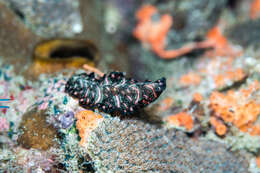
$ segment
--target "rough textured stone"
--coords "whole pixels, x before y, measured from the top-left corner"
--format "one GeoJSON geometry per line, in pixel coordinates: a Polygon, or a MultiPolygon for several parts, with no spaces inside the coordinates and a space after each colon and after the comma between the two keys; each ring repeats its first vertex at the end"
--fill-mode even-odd
{"type": "Polygon", "coordinates": [[[20,126],[20,130],[22,130],[22,134],[20,135],[17,142],[25,148],[28,149],[32,148],[46,150],[50,148],[50,147],[57,146],[57,138],[58,134],[55,128],[51,125],[47,123],[45,119],[46,115],[42,112],[38,112],[34,109],[24,114],[20,126]]]}
{"type": "Polygon", "coordinates": [[[241,157],[237,157],[229,151],[221,144],[204,140],[193,140],[189,139],[182,133],[172,130],[156,129],[156,127],[133,120],[120,121],[117,117],[112,119],[106,119],[90,134],[89,142],[86,147],[91,157],[95,164],[97,171],[104,172],[108,171],[117,172],[141,172],[145,171],[152,172],[183,172],[187,173],[192,172],[213,172],[217,173],[224,172],[247,172],[248,165],[241,157]]]}

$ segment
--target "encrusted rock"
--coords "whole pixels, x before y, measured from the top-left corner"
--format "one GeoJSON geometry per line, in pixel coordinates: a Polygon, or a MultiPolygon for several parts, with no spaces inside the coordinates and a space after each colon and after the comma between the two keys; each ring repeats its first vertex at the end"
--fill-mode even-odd
{"type": "Polygon", "coordinates": [[[24,114],[20,127],[20,129],[22,132],[18,139],[18,143],[24,147],[24,148],[28,149],[32,148],[46,150],[50,148],[50,147],[57,146],[57,138],[58,134],[55,128],[51,125],[46,122],[46,116],[43,111],[39,112],[36,111],[36,109],[34,109],[24,114]]]}
{"type": "Polygon", "coordinates": [[[114,172],[141,172],[145,171],[152,172],[213,172],[217,173],[224,172],[239,172],[243,173],[247,172],[248,163],[240,157],[237,157],[226,149],[224,145],[204,140],[190,140],[182,133],[173,130],[157,129],[153,126],[137,121],[132,120],[122,121],[116,118],[105,119],[90,135],[86,148],[92,159],[98,172],[105,172],[109,171],[114,172]]]}

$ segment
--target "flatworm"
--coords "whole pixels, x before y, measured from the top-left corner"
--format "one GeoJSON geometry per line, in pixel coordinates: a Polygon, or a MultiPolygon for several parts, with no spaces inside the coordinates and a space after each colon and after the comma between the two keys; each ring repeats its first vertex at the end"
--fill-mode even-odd
{"type": "Polygon", "coordinates": [[[125,73],[119,72],[110,72],[112,73],[106,74],[102,77],[95,77],[94,73],[87,74],[87,73],[76,74],[71,77],[67,82],[65,86],[65,92],[66,92],[73,97],[79,99],[79,105],[85,108],[92,109],[97,108],[102,111],[108,113],[119,112],[125,115],[130,114],[136,111],[136,110],[144,107],[156,100],[166,88],[166,79],[162,78],[153,82],[148,80],[143,82],[130,78],[125,78],[125,73]]]}

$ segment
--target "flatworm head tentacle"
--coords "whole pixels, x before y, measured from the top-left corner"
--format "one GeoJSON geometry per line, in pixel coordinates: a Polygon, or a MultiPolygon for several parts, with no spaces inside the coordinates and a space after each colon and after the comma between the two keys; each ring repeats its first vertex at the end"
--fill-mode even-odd
{"type": "Polygon", "coordinates": [[[73,75],[67,82],[65,88],[65,92],[66,92],[73,97],[79,99],[80,106],[90,109],[93,109],[97,108],[102,111],[108,113],[119,112],[125,115],[133,113],[135,111],[148,105],[157,99],[166,88],[166,79],[162,78],[154,82],[150,81],[141,82],[134,79],[125,77],[125,73],[119,72],[113,72],[106,74],[100,78],[95,77],[94,73],[89,74],[85,73],[77,74],[73,75]]]}

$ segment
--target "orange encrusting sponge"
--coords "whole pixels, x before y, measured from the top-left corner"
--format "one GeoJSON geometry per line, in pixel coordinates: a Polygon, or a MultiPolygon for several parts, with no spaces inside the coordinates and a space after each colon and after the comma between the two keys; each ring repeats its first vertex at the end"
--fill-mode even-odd
{"type": "MultiPolygon", "coordinates": [[[[255,92],[259,89],[259,85],[258,81],[254,81],[248,88],[249,89],[242,89],[238,91],[235,91],[231,90],[224,94],[216,91],[211,94],[210,99],[210,105],[209,105],[213,113],[213,116],[217,117],[217,118],[222,120],[227,123],[230,123],[234,125],[242,131],[245,132],[251,132],[249,133],[254,134],[252,131],[257,129],[254,124],[256,121],[260,112],[260,104],[254,100],[253,96],[253,92],[255,92]]],[[[214,127],[216,125],[216,121],[212,120],[211,119],[211,123],[214,127]]]]}
{"type": "Polygon", "coordinates": [[[210,124],[214,127],[217,134],[221,136],[225,135],[227,131],[227,128],[225,124],[222,124],[224,123],[218,120],[217,119],[217,118],[212,116],[210,119],[210,124]]]}
{"type": "Polygon", "coordinates": [[[83,110],[85,111],[81,111],[76,114],[77,121],[76,124],[76,128],[77,128],[79,132],[79,136],[81,137],[80,145],[82,146],[85,146],[87,142],[89,136],[92,130],[94,130],[103,119],[103,117],[99,114],[97,114],[92,111],[88,110],[83,110]]]}
{"type": "Polygon", "coordinates": [[[152,15],[159,14],[157,9],[155,6],[149,5],[145,5],[139,9],[136,14],[136,17],[138,21],[137,25],[133,32],[133,35],[145,45],[147,46],[161,58],[165,59],[169,59],[176,58],[183,55],[188,53],[196,49],[212,47],[211,43],[202,41],[202,42],[196,43],[190,42],[192,43],[188,43],[177,49],[170,50],[166,50],[167,42],[166,43],[168,32],[169,32],[173,22],[172,16],[169,14],[165,14],[161,15],[159,19],[157,20],[152,19],[152,15]]]}
{"type": "Polygon", "coordinates": [[[183,126],[184,127],[188,130],[192,130],[193,126],[194,126],[192,117],[189,113],[185,112],[180,112],[180,113],[168,116],[166,120],[169,125],[179,126],[179,127],[183,126]]]}
{"type": "Polygon", "coordinates": [[[180,81],[179,81],[181,85],[185,86],[194,85],[199,85],[201,81],[201,77],[200,75],[196,73],[191,72],[186,74],[182,76],[181,75],[180,81]]]}
{"type": "Polygon", "coordinates": [[[193,101],[200,102],[203,100],[203,95],[197,92],[196,91],[193,95],[193,101]]]}
{"type": "Polygon", "coordinates": [[[256,19],[260,17],[260,0],[255,0],[251,3],[250,14],[250,18],[252,19],[256,19]]]}

